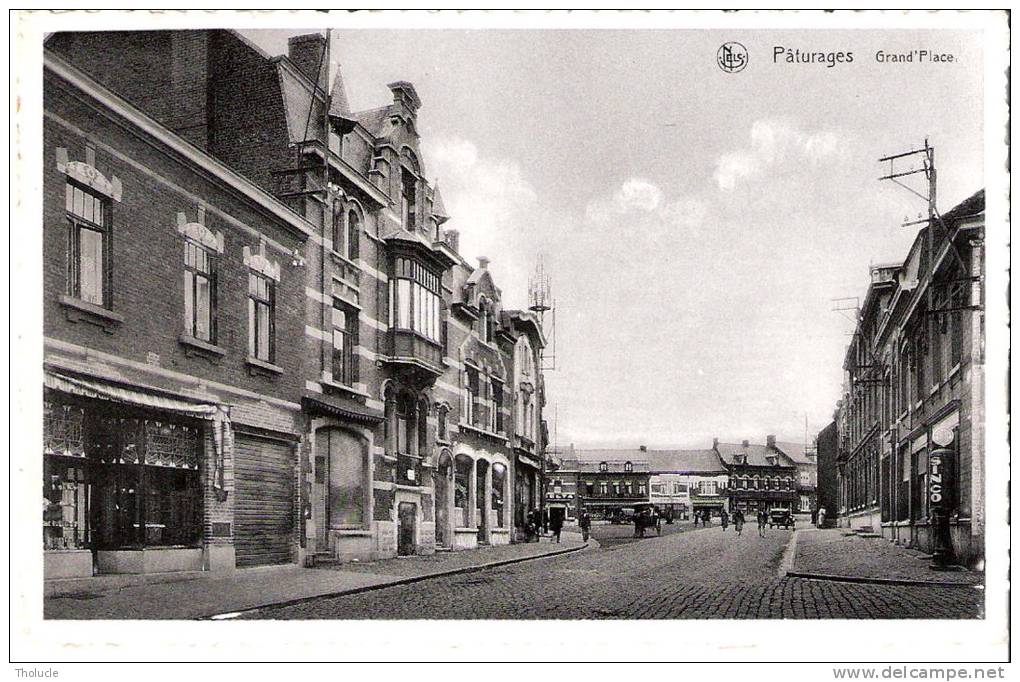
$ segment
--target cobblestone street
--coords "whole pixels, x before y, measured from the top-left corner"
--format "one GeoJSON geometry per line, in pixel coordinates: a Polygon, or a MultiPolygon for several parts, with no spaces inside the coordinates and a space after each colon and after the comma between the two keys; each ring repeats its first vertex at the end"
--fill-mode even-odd
{"type": "Polygon", "coordinates": [[[661,618],[665,619],[762,618],[977,618],[983,611],[983,591],[973,587],[940,587],[860,584],[788,578],[778,573],[792,532],[772,529],[761,539],[754,528],[746,528],[741,537],[717,527],[684,532],[532,562],[383,589],[343,597],[325,598],[246,614],[246,618],[277,619],[366,619],[542,619],[661,618]]]}

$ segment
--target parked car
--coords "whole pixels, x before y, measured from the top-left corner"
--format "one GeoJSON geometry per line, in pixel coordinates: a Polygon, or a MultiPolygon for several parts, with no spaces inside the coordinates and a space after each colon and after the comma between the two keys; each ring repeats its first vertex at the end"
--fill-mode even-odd
{"type": "Polygon", "coordinates": [[[790,510],[786,509],[772,509],[769,513],[769,527],[777,527],[781,526],[788,529],[794,527],[795,523],[793,516],[790,510]]]}

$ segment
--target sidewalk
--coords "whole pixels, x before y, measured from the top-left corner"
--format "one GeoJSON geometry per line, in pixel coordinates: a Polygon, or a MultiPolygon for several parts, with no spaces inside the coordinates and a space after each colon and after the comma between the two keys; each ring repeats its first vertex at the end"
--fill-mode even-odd
{"type": "Polygon", "coordinates": [[[587,546],[579,540],[565,537],[559,545],[544,539],[539,543],[510,545],[362,563],[347,563],[311,569],[294,565],[241,569],[225,574],[189,572],[148,575],[112,575],[80,579],[47,581],[44,585],[44,618],[77,620],[88,619],[196,619],[294,601],[382,587],[453,573],[465,572],[583,549],[587,546]]]}
{"type": "Polygon", "coordinates": [[[896,545],[883,538],[869,538],[847,533],[847,529],[812,529],[796,530],[794,558],[787,576],[867,582],[888,582],[905,584],[978,585],[983,583],[984,573],[965,570],[955,571],[934,571],[929,568],[930,559],[921,552],[896,545]]]}

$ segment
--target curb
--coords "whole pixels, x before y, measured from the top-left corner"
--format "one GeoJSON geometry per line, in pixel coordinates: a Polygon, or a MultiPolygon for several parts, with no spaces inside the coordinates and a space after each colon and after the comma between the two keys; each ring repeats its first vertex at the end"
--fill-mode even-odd
{"type": "Polygon", "coordinates": [[[983,584],[932,581],[908,579],[876,578],[857,576],[849,576],[791,571],[787,571],[785,575],[789,578],[797,578],[813,580],[884,585],[938,587],[961,588],[983,588],[983,584]]]}
{"type": "Polygon", "coordinates": [[[576,547],[568,548],[537,555],[493,561],[488,563],[451,569],[415,576],[400,578],[387,582],[342,590],[261,605],[238,610],[193,617],[189,620],[226,620],[235,618],[240,615],[273,608],[279,608],[303,603],[315,600],[340,597],[419,582],[430,579],[480,571],[492,568],[563,555],[584,550],[589,547],[589,542],[576,547]]]}

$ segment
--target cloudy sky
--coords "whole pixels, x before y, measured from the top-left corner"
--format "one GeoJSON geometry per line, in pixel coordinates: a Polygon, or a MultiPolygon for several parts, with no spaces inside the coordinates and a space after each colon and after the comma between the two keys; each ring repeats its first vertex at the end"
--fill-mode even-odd
{"type": "MultiPolygon", "coordinates": [[[[375,108],[391,100],[385,84],[398,79],[413,81],[424,103],[419,115],[427,174],[439,182],[465,257],[487,256],[508,307],[526,306],[528,276],[541,254],[551,275],[557,307],[557,369],[548,374],[548,419],[559,443],[583,446],[705,446],[712,438],[763,441],[766,433],[796,441],[826,425],[840,392],[842,358],[851,324],[833,310],[832,298],[865,294],[869,264],[901,260],[915,233],[899,224],[925,211],[925,204],[900,188],[879,181],[878,157],[922,146],[926,135],[936,148],[941,211],[982,188],[982,54],[979,34],[961,32],[685,31],[333,31],[334,68],[341,67],[353,109],[375,108]],[[852,51],[853,63],[835,65],[772,63],[775,46],[809,52],[852,51]],[[879,64],[874,53],[917,49],[953,53],[953,64],[879,64]],[[734,39],[747,47],[751,61],[742,73],[726,74],[715,63],[720,44],[734,39]]],[[[247,36],[273,55],[286,51],[286,36],[302,32],[247,32],[247,36]]]]}

